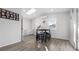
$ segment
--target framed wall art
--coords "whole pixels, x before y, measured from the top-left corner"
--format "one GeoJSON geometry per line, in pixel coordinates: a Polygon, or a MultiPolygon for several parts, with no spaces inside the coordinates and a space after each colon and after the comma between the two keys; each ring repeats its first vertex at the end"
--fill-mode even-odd
{"type": "Polygon", "coordinates": [[[0,10],[0,19],[1,17],[1,8],[0,10]]]}
{"type": "Polygon", "coordinates": [[[8,19],[13,20],[19,21],[19,14],[16,13],[11,11],[0,8],[0,18],[8,19]]]}

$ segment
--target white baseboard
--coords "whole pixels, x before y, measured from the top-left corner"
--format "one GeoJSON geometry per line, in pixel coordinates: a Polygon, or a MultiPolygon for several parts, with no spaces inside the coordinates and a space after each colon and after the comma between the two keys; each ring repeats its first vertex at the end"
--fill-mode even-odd
{"type": "Polygon", "coordinates": [[[69,40],[72,46],[76,49],[76,46],[74,42],[70,40],[69,40]]]}
{"type": "Polygon", "coordinates": [[[13,42],[11,42],[11,43],[0,46],[0,48],[8,46],[21,42],[21,40],[13,42]]]}

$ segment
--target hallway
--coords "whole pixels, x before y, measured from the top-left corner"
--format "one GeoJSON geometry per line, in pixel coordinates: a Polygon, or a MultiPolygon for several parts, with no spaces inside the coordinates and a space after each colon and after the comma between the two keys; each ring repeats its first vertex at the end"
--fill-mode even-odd
{"type": "MultiPolygon", "coordinates": [[[[41,44],[41,48],[37,48],[36,41],[35,40],[35,36],[33,35],[29,36],[25,36],[22,42],[17,43],[4,47],[0,48],[0,51],[45,51],[46,49],[45,50],[44,45],[41,44]]],[[[46,44],[46,45],[48,49],[48,51],[75,51],[75,50],[72,46],[69,41],[60,39],[61,40],[57,39],[52,39],[47,43],[46,44]]]]}

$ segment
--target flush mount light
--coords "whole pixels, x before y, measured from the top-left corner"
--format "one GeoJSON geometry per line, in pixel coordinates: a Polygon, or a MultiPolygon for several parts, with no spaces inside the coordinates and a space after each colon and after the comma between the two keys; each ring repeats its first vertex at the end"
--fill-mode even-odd
{"type": "Polygon", "coordinates": [[[49,10],[52,12],[55,10],[52,8],[49,10]]]}
{"type": "Polygon", "coordinates": [[[30,15],[36,12],[36,9],[33,8],[31,9],[25,13],[28,15],[30,15]]]}
{"type": "Polygon", "coordinates": [[[21,11],[26,12],[26,10],[24,9],[21,11]]]}
{"type": "Polygon", "coordinates": [[[42,19],[44,19],[48,17],[49,16],[41,16],[42,19]]]}

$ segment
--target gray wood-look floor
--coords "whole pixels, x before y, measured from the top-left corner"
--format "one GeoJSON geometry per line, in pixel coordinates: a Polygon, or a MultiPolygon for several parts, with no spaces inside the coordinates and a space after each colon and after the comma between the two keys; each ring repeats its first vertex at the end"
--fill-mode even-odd
{"type": "Polygon", "coordinates": [[[4,47],[0,48],[0,51],[45,51],[46,50],[45,47],[46,46],[49,52],[50,51],[75,51],[75,50],[72,46],[68,40],[56,39],[52,39],[48,42],[46,44],[37,44],[35,38],[36,37],[32,35],[30,36],[26,36],[24,37],[22,42],[17,43],[4,47]],[[39,45],[41,47],[38,48],[37,46],[39,45]]]}

